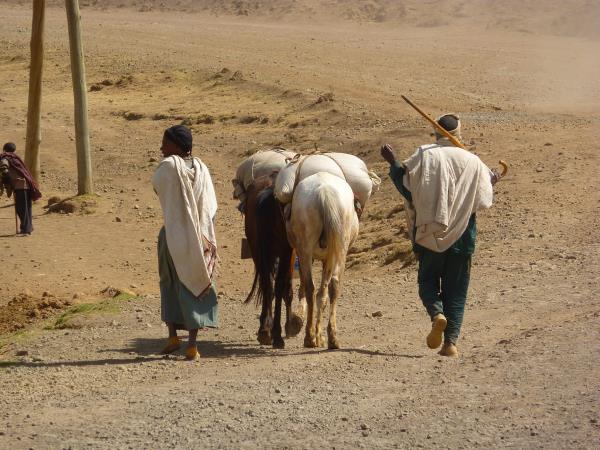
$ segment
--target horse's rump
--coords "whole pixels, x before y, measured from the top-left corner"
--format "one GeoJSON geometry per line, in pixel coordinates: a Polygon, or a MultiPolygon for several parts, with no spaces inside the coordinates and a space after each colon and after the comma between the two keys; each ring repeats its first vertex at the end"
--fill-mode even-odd
{"type": "MultiPolygon", "coordinates": [[[[293,222],[302,226],[301,234],[307,237],[317,238],[324,237],[318,241],[319,247],[330,246],[333,253],[337,256],[341,256],[345,251],[347,236],[351,231],[345,229],[353,226],[353,221],[358,221],[354,207],[354,195],[348,183],[336,176],[326,172],[320,172],[302,180],[296,188],[292,205],[293,222]],[[312,216],[310,211],[316,211],[319,216],[312,216]]],[[[304,245],[317,245],[317,242],[304,242],[304,245]]],[[[295,241],[296,246],[301,245],[295,241]]]]}

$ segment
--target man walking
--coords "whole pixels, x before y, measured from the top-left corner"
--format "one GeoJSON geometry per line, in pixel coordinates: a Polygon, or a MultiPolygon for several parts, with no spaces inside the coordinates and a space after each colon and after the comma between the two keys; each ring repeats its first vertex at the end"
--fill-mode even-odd
{"type": "MultiPolygon", "coordinates": [[[[476,230],[476,211],[490,207],[493,199],[492,187],[499,179],[498,173],[490,170],[478,157],[464,149],[455,146],[435,129],[436,143],[419,147],[412,156],[402,163],[397,161],[391,147],[387,144],[381,147],[381,155],[390,165],[390,177],[405,200],[408,229],[419,264],[418,275],[419,295],[432,321],[432,328],[427,337],[426,341],[429,348],[436,349],[443,344],[439,355],[454,357],[458,356],[457,343],[462,323],[470,278],[471,258],[475,248],[476,230]]],[[[445,114],[435,121],[460,141],[460,121],[457,115],[445,114]]]]}
{"type": "Polygon", "coordinates": [[[9,142],[3,145],[3,153],[0,153],[0,195],[5,188],[8,198],[14,193],[15,210],[20,222],[20,232],[17,234],[26,235],[30,235],[33,230],[32,219],[32,202],[38,200],[41,196],[36,182],[33,178],[22,159],[15,153],[16,147],[14,143],[9,142]]]}

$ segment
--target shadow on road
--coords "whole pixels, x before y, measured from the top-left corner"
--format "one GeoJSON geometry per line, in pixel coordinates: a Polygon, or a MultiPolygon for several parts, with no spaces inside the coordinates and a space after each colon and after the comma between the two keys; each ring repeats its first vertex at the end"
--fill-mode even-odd
{"type": "MultiPolygon", "coordinates": [[[[337,350],[319,349],[299,349],[295,346],[294,349],[274,349],[268,346],[262,346],[252,343],[229,342],[205,340],[199,340],[198,344],[198,348],[203,358],[225,359],[228,358],[265,358],[299,356],[306,356],[324,354],[349,354],[353,353],[371,356],[376,356],[406,358],[411,358],[415,359],[424,357],[422,355],[415,355],[391,353],[360,348],[345,348],[337,350]]],[[[109,350],[142,355],[154,355],[160,352],[166,343],[165,339],[136,338],[132,340],[129,347],[122,349],[109,350]]],[[[182,351],[186,344],[184,337],[182,344],[182,351]]]]}
{"type": "Polygon", "coordinates": [[[90,360],[68,361],[53,361],[49,362],[43,361],[6,361],[0,362],[0,368],[17,367],[42,368],[57,367],[80,367],[91,366],[114,365],[139,364],[140,363],[150,362],[163,359],[163,357],[135,357],[133,358],[111,358],[90,360]]]}
{"type": "MultiPolygon", "coordinates": [[[[398,354],[360,348],[346,348],[337,350],[319,349],[274,349],[270,347],[256,344],[247,344],[236,342],[210,341],[199,341],[198,346],[202,359],[247,359],[302,356],[300,357],[310,357],[324,355],[337,356],[351,354],[357,354],[375,357],[389,357],[415,359],[423,358],[423,355],[398,354]]],[[[183,360],[183,353],[186,344],[184,339],[182,349],[170,355],[161,355],[160,352],[166,343],[166,339],[146,338],[134,338],[128,347],[117,349],[99,349],[97,353],[123,353],[130,354],[129,358],[107,358],[84,360],[60,361],[0,361],[0,368],[17,367],[42,368],[59,367],[78,367],[112,365],[125,365],[147,363],[166,359],[174,361],[183,360]]]]}

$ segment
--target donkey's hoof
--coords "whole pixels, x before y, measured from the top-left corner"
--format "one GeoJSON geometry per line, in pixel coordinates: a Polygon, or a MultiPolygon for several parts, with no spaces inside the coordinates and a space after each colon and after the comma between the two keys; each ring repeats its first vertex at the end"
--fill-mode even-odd
{"type": "Polygon", "coordinates": [[[272,339],[269,331],[262,330],[258,332],[257,337],[259,344],[264,345],[271,345],[272,343],[272,339]]]}
{"type": "Polygon", "coordinates": [[[316,348],[317,346],[317,344],[315,338],[313,338],[305,337],[304,342],[304,347],[307,348],[316,348]]]}
{"type": "Polygon", "coordinates": [[[303,319],[299,315],[293,314],[290,320],[286,323],[285,328],[287,337],[294,337],[298,335],[302,329],[303,325],[303,319]]]}
{"type": "Polygon", "coordinates": [[[273,348],[280,349],[284,349],[285,347],[285,343],[282,337],[277,338],[277,337],[273,339],[273,348]]]}
{"type": "Polygon", "coordinates": [[[332,339],[334,340],[329,340],[328,344],[328,348],[331,350],[335,350],[340,349],[340,346],[338,341],[336,340],[338,339],[332,339]]]}

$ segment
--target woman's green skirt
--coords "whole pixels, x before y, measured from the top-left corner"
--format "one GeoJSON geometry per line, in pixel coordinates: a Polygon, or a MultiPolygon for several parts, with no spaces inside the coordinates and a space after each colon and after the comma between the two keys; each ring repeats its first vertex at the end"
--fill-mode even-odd
{"type": "Polygon", "coordinates": [[[177,328],[189,330],[207,327],[218,327],[218,311],[217,294],[214,284],[200,297],[195,297],[183,284],[179,279],[167,245],[165,228],[161,227],[158,238],[158,255],[161,301],[161,319],[165,322],[175,324],[177,328]]]}

